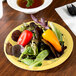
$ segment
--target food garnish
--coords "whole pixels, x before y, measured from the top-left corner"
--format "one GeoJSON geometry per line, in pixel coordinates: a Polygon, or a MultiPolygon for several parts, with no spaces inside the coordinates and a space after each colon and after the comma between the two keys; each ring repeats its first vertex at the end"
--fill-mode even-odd
{"type": "Polygon", "coordinates": [[[43,28],[48,29],[49,29],[49,27],[47,23],[45,22],[44,18],[41,18],[40,21],[33,15],[31,15],[31,17],[35,23],[36,23],[40,24],[43,28]]]}
{"type": "Polygon", "coordinates": [[[33,6],[31,5],[35,2],[32,0],[27,0],[26,8],[27,7],[33,6]]]}

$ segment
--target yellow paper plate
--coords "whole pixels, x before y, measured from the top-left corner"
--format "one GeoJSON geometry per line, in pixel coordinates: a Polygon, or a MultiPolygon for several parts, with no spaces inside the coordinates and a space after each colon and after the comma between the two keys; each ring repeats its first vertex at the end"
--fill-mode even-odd
{"type": "MultiPolygon", "coordinates": [[[[6,39],[5,38],[4,47],[4,52],[8,60],[16,66],[23,69],[34,71],[40,71],[50,69],[55,67],[61,64],[69,57],[72,52],[73,48],[73,41],[71,36],[67,30],[63,27],[58,24],[54,23],[55,26],[63,33],[63,37],[65,44],[66,47],[67,45],[67,48],[64,52],[64,53],[61,57],[49,60],[45,60],[42,62],[42,66],[40,67],[35,67],[31,68],[23,63],[22,63],[17,60],[19,59],[15,57],[10,55],[7,55],[6,50],[6,43],[9,42],[13,45],[17,44],[15,43],[17,42],[15,42],[11,39],[11,35],[13,31],[18,30],[20,29],[21,25],[17,27],[9,33],[6,39]]],[[[29,21],[28,24],[30,23],[29,21]]]]}

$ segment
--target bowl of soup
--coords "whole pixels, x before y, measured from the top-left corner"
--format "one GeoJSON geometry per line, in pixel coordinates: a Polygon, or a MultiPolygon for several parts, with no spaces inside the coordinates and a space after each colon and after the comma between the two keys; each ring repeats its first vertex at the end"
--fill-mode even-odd
{"type": "Polygon", "coordinates": [[[8,5],[12,8],[18,11],[28,14],[33,14],[38,12],[44,9],[49,6],[52,2],[54,0],[7,0],[8,5]]]}

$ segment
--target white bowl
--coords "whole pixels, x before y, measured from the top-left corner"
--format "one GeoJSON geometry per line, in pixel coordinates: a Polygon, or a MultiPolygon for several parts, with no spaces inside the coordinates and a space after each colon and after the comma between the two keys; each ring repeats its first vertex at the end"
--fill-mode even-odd
{"type": "Polygon", "coordinates": [[[52,2],[54,0],[44,0],[44,3],[40,6],[36,8],[26,9],[28,8],[22,8],[17,5],[17,0],[7,0],[8,5],[12,8],[18,11],[23,12],[27,14],[33,14],[38,12],[44,9],[49,6],[52,2]]]}

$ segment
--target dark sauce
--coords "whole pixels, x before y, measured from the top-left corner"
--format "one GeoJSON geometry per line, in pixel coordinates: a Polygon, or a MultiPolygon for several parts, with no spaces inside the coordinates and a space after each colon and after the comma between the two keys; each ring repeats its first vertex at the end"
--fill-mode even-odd
{"type": "Polygon", "coordinates": [[[25,0],[17,0],[17,3],[20,7],[25,8],[35,8],[41,6],[44,2],[44,0],[34,0],[34,4],[33,2],[32,6],[28,7],[26,7],[27,1],[25,0]]]}

